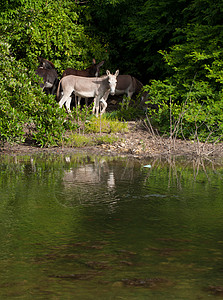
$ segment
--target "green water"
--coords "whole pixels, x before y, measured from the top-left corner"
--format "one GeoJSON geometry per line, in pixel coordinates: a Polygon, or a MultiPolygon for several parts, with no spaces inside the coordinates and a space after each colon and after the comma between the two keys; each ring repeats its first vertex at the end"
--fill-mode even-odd
{"type": "Polygon", "coordinates": [[[194,161],[184,161],[179,159],[142,161],[119,158],[67,154],[49,155],[44,154],[35,156],[0,156],[0,299],[97,299],[101,300],[114,299],[149,299],[153,300],[186,299],[216,299],[214,292],[216,286],[223,287],[223,165],[200,160],[194,161]],[[144,168],[149,164],[152,168],[144,168]]]}

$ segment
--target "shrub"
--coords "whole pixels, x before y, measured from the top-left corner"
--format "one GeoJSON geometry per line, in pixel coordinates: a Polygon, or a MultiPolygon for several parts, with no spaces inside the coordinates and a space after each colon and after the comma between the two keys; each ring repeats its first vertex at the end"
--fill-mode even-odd
{"type": "Polygon", "coordinates": [[[203,25],[189,25],[183,32],[186,38],[184,43],[172,47],[169,52],[165,51],[161,52],[168,66],[173,71],[171,76],[162,81],[156,80],[152,81],[147,87],[149,93],[148,112],[155,126],[159,129],[161,133],[171,133],[171,125],[177,129],[179,137],[193,138],[198,135],[201,140],[206,140],[213,141],[222,139],[223,133],[223,128],[222,124],[223,118],[223,105],[222,94],[223,96],[222,63],[223,55],[221,38],[218,37],[221,33],[222,26],[210,27],[203,25]]]}
{"type": "Polygon", "coordinates": [[[25,132],[25,127],[29,127],[32,128],[32,135],[30,138],[34,140],[39,146],[54,146],[59,144],[63,138],[64,133],[66,128],[72,128],[72,123],[66,115],[65,111],[59,108],[57,103],[52,95],[45,95],[40,88],[38,84],[38,80],[34,72],[27,70],[21,62],[15,60],[10,54],[10,45],[6,43],[0,42],[0,91],[1,95],[0,104],[0,138],[1,142],[22,142],[26,139],[25,132]]]}

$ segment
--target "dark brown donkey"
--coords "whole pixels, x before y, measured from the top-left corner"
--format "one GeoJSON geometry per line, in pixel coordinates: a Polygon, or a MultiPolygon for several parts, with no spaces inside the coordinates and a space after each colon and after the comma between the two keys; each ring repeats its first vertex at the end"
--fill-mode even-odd
{"type": "Polygon", "coordinates": [[[48,61],[48,60],[41,57],[38,57],[39,63],[40,63],[36,71],[35,71],[37,75],[43,78],[43,82],[40,83],[40,86],[46,94],[56,94],[57,87],[59,82],[57,72],[52,62],[48,61]]]}
{"type": "Polygon", "coordinates": [[[64,72],[63,71],[62,78],[68,75],[72,75],[84,77],[98,77],[99,75],[100,68],[104,63],[104,61],[102,61],[99,63],[97,65],[95,59],[93,59],[93,62],[91,66],[83,70],[78,70],[71,68],[67,68],[64,72]]]}

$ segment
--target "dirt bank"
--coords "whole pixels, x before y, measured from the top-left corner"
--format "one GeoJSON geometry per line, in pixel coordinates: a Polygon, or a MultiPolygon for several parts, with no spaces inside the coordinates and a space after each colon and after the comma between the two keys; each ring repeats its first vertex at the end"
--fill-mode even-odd
{"type": "Polygon", "coordinates": [[[49,152],[53,153],[76,152],[86,152],[110,155],[123,155],[141,158],[149,157],[166,156],[171,154],[181,156],[202,156],[216,158],[223,158],[223,143],[213,144],[204,143],[182,140],[171,141],[171,139],[167,137],[162,137],[158,135],[152,135],[140,122],[128,122],[129,131],[126,133],[117,133],[118,141],[111,145],[107,144],[104,144],[91,147],[77,148],[58,147],[50,148],[40,148],[29,145],[30,144],[14,145],[6,144],[0,148],[0,154],[21,154],[49,152]]]}

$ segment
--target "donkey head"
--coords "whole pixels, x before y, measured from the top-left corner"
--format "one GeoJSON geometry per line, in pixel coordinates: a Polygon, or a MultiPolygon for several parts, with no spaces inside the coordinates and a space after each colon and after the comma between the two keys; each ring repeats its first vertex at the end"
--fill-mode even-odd
{"type": "Polygon", "coordinates": [[[55,69],[55,67],[53,63],[48,60],[41,57],[38,57],[38,60],[40,64],[39,67],[41,67],[45,69],[55,69]]]}
{"type": "Polygon", "coordinates": [[[119,69],[118,71],[117,69],[114,75],[109,72],[111,71],[107,70],[106,73],[108,77],[108,81],[110,90],[110,93],[111,95],[115,95],[115,91],[117,82],[117,77],[119,73],[119,69]]]}
{"type": "Polygon", "coordinates": [[[93,63],[91,67],[88,68],[89,72],[89,76],[92,77],[98,77],[99,75],[100,68],[104,63],[104,61],[102,61],[99,63],[97,65],[95,59],[93,59],[93,63]]]}

